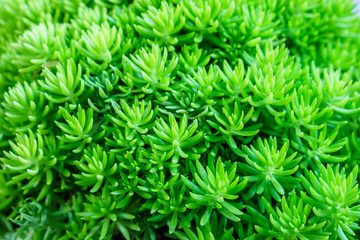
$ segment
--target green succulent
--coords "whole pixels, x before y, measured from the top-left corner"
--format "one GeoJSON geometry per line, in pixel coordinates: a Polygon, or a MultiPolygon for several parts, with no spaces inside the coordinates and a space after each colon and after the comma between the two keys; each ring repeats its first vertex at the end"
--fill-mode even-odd
{"type": "Polygon", "coordinates": [[[209,161],[209,165],[205,168],[201,165],[199,161],[196,161],[196,168],[191,169],[195,179],[195,183],[183,176],[182,179],[186,186],[191,190],[190,195],[193,201],[186,205],[187,208],[192,209],[202,208],[205,210],[201,218],[200,225],[204,225],[208,222],[213,211],[217,211],[225,217],[232,221],[240,221],[239,216],[243,214],[241,210],[242,206],[240,203],[232,201],[237,199],[239,193],[246,185],[247,179],[240,181],[239,175],[236,178],[236,173],[237,165],[235,164],[226,166],[219,157],[216,162],[209,161]]]}
{"type": "Polygon", "coordinates": [[[261,127],[261,124],[255,124],[249,127],[243,126],[248,123],[254,112],[254,108],[252,108],[245,114],[243,110],[240,110],[241,106],[238,101],[234,102],[234,105],[230,107],[223,97],[222,104],[223,102],[222,113],[224,114],[221,114],[214,109],[212,110],[214,114],[215,118],[217,122],[207,120],[209,125],[220,133],[221,136],[216,136],[219,134],[215,134],[212,136],[207,136],[207,140],[216,142],[220,140],[225,140],[232,150],[238,155],[242,156],[242,152],[238,148],[237,144],[235,140],[240,140],[248,142],[248,137],[252,138],[254,136],[259,132],[259,127],[261,127]]]}
{"type": "Polygon", "coordinates": [[[154,124],[153,119],[157,112],[157,106],[154,111],[150,101],[147,105],[144,100],[140,104],[136,97],[134,103],[131,107],[123,100],[120,103],[120,105],[113,101],[111,102],[115,112],[116,112],[116,117],[110,116],[111,120],[117,125],[125,130],[128,134],[128,138],[133,138],[136,133],[141,134],[145,134],[151,129],[154,124]]]}
{"type": "Polygon", "coordinates": [[[292,71],[296,70],[296,65],[292,62],[287,63],[287,53],[284,48],[279,49],[279,46],[274,50],[268,45],[264,54],[258,46],[258,53],[256,56],[256,63],[251,65],[249,73],[248,89],[250,90],[251,96],[246,92],[242,93],[246,98],[242,101],[248,101],[253,106],[258,108],[258,112],[261,108],[266,108],[269,113],[278,117],[286,114],[282,106],[283,106],[291,102],[295,96],[295,92],[293,87],[295,75],[298,72],[289,72],[289,68],[292,71]],[[281,58],[281,63],[275,58],[281,58]]]}
{"type": "Polygon", "coordinates": [[[288,128],[290,127],[294,128],[295,132],[298,136],[303,137],[305,133],[303,129],[312,130],[317,130],[321,129],[325,125],[321,122],[324,122],[324,119],[327,119],[333,114],[332,107],[319,108],[320,102],[318,98],[312,97],[311,91],[308,86],[300,86],[298,92],[295,92],[295,96],[291,102],[285,105],[286,113],[284,116],[275,118],[276,122],[281,126],[288,128]],[[283,120],[288,119],[290,120],[283,120]]]}
{"type": "Polygon", "coordinates": [[[269,10],[266,9],[259,4],[255,6],[251,4],[235,4],[231,7],[235,8],[230,13],[229,11],[228,21],[221,26],[220,39],[213,39],[212,42],[220,48],[219,55],[230,60],[240,58],[247,60],[249,55],[253,55],[257,46],[263,46],[268,42],[275,39],[280,32],[278,27],[279,21],[275,19],[275,14],[269,10]]]}
{"type": "Polygon", "coordinates": [[[249,73],[251,72],[245,73],[245,68],[244,63],[240,58],[237,64],[234,69],[233,69],[227,61],[224,61],[223,68],[223,70],[219,72],[222,80],[221,84],[217,84],[222,87],[222,92],[225,92],[227,96],[231,96],[231,98],[235,100],[239,100],[243,98],[241,98],[245,93],[248,87],[249,81],[249,73]]]}
{"type": "Polygon", "coordinates": [[[182,3],[185,15],[185,23],[184,27],[188,30],[196,33],[195,40],[197,42],[201,42],[206,34],[210,34],[216,32],[219,25],[218,16],[220,12],[221,7],[221,3],[217,1],[213,0],[208,0],[210,1],[204,0],[197,1],[191,0],[183,0],[182,3]]]}
{"type": "Polygon", "coordinates": [[[140,231],[139,225],[128,222],[128,220],[131,220],[135,218],[135,216],[131,214],[124,211],[126,206],[123,206],[124,199],[120,196],[110,195],[105,187],[101,194],[95,195],[86,195],[87,201],[83,203],[85,208],[83,212],[78,213],[82,220],[88,221],[97,220],[97,226],[101,226],[100,235],[99,239],[103,239],[112,231],[116,228],[120,231],[124,238],[128,240],[130,239],[129,230],[140,231]]]}
{"type": "Polygon", "coordinates": [[[72,149],[73,152],[78,153],[82,151],[86,145],[90,143],[94,140],[102,138],[105,134],[105,130],[99,132],[95,131],[100,127],[101,122],[94,122],[94,113],[92,108],[85,110],[79,104],[78,106],[76,114],[71,115],[65,108],[61,108],[60,110],[66,123],[55,121],[56,125],[64,132],[64,135],[58,137],[64,144],[62,147],[65,149],[72,149]]]}
{"type": "Polygon", "coordinates": [[[356,220],[360,214],[360,205],[356,203],[359,198],[359,193],[357,181],[358,168],[357,166],[347,175],[344,168],[340,171],[339,166],[334,167],[321,165],[320,172],[314,173],[313,171],[305,172],[305,176],[310,180],[308,180],[303,176],[301,177],[302,183],[307,193],[302,192],[301,195],[305,202],[313,206],[313,210],[316,217],[314,220],[323,219],[328,220],[324,230],[331,232],[336,236],[331,236],[331,238],[346,239],[352,239],[351,236],[356,236],[354,230],[358,230],[358,226],[356,220]]]}
{"type": "Polygon", "coordinates": [[[190,73],[194,70],[195,71],[197,66],[198,67],[203,67],[208,64],[211,58],[210,54],[207,53],[209,52],[201,48],[196,44],[192,44],[194,45],[183,45],[182,48],[181,52],[179,54],[179,62],[183,67],[180,69],[184,69],[185,73],[190,73]]]}
{"type": "Polygon", "coordinates": [[[360,157],[360,33],[359,8],[352,0],[81,0],[0,0],[0,239],[105,240],[117,239],[136,240],[174,239],[191,240],[217,239],[226,240],[288,239],[355,240],[360,234],[359,194],[357,180],[360,157]]]}
{"type": "Polygon", "coordinates": [[[82,56],[86,59],[84,64],[87,69],[92,69],[92,72],[96,73],[107,69],[110,64],[120,60],[123,54],[127,52],[130,47],[131,43],[130,41],[124,43],[122,29],[118,29],[114,26],[110,28],[109,23],[105,23],[99,26],[94,24],[87,32],[83,32],[81,39],[76,44],[79,51],[82,56]]]}
{"type": "Polygon", "coordinates": [[[64,160],[65,156],[58,155],[58,146],[57,146],[53,135],[43,136],[39,134],[35,134],[29,129],[28,134],[22,133],[16,135],[15,141],[10,141],[10,145],[12,150],[8,152],[4,152],[5,157],[0,159],[4,166],[12,176],[12,180],[7,183],[10,184],[15,184],[21,182],[27,182],[21,187],[26,195],[35,188],[41,188],[36,199],[39,200],[45,197],[49,192],[54,179],[54,170],[58,170],[62,174],[68,177],[70,174],[69,170],[65,169],[61,169],[61,165],[56,163],[64,160]]]}
{"type": "Polygon", "coordinates": [[[171,216],[171,218],[169,226],[169,232],[171,235],[175,231],[178,224],[181,225],[185,225],[188,221],[185,214],[184,213],[186,212],[186,208],[183,201],[186,189],[184,184],[180,189],[175,187],[175,191],[173,186],[170,186],[170,192],[169,196],[164,199],[160,199],[158,200],[161,205],[161,207],[157,210],[158,214],[148,219],[149,222],[155,222],[168,217],[171,216]]]}
{"type": "Polygon", "coordinates": [[[92,193],[98,191],[105,181],[112,185],[117,187],[118,183],[115,178],[111,177],[117,172],[117,165],[115,162],[115,155],[112,153],[108,156],[101,146],[97,144],[96,148],[88,149],[84,150],[84,157],[79,161],[74,162],[82,174],[74,174],[75,178],[79,179],[76,183],[81,186],[87,186],[92,187],[90,191],[92,193]]]}
{"type": "Polygon", "coordinates": [[[348,138],[345,137],[334,142],[339,132],[340,126],[337,127],[331,131],[328,135],[327,130],[327,125],[325,125],[321,131],[316,129],[310,131],[310,135],[303,136],[304,142],[300,137],[296,136],[295,139],[297,139],[291,143],[297,151],[304,154],[304,159],[301,164],[302,167],[306,167],[309,165],[314,169],[320,167],[322,163],[329,162],[335,163],[340,162],[346,161],[349,157],[345,155],[334,154],[343,148],[348,142],[348,138]]]}
{"type": "Polygon", "coordinates": [[[142,13],[141,16],[136,19],[137,25],[135,25],[135,28],[139,34],[151,40],[160,45],[175,45],[181,42],[191,39],[193,34],[189,34],[180,36],[178,34],[184,26],[185,22],[185,18],[182,14],[183,10],[183,7],[179,5],[176,7],[170,3],[162,0],[160,9],[154,6],[150,6],[146,13],[142,13]]]}
{"type": "Polygon", "coordinates": [[[103,7],[97,6],[93,8],[87,7],[85,2],[83,1],[79,1],[78,0],[79,4],[75,3],[78,1],[66,1],[66,3],[64,3],[65,7],[71,11],[75,11],[78,15],[77,18],[71,20],[71,29],[78,32],[76,37],[78,38],[81,37],[81,32],[84,31],[91,29],[91,27],[95,25],[95,24],[99,25],[105,22],[106,21],[107,13],[107,9],[103,7]]]}
{"type": "Polygon", "coordinates": [[[15,57],[11,62],[18,67],[18,71],[22,73],[34,72],[40,70],[42,65],[47,62],[55,59],[55,51],[61,46],[63,38],[65,34],[65,28],[59,25],[55,25],[51,23],[43,23],[39,25],[35,26],[30,30],[26,31],[23,35],[19,37],[18,41],[11,46],[14,48],[15,53],[15,57]]]}
{"type": "Polygon", "coordinates": [[[33,239],[37,240],[44,239],[48,240],[51,239],[60,239],[61,236],[64,230],[61,222],[66,218],[66,213],[64,210],[54,211],[51,209],[47,209],[42,205],[38,202],[30,198],[25,201],[19,208],[18,211],[19,213],[17,217],[13,219],[13,222],[19,226],[20,226],[16,233],[13,237],[16,239],[33,239]]]}
{"type": "Polygon", "coordinates": [[[313,210],[310,204],[304,204],[303,200],[297,196],[295,191],[291,191],[286,199],[284,195],[281,200],[281,208],[279,207],[273,208],[270,201],[269,203],[264,197],[262,199],[264,203],[266,211],[270,214],[270,221],[255,226],[256,231],[258,232],[267,239],[299,239],[303,240],[308,239],[321,239],[325,240],[329,239],[330,232],[321,231],[326,224],[326,221],[311,224],[312,219],[309,219],[313,210]],[[264,224],[264,226],[260,225],[264,224]]]}
{"type": "Polygon", "coordinates": [[[244,146],[243,151],[246,155],[245,157],[246,163],[240,162],[238,164],[245,174],[245,178],[249,182],[253,182],[253,184],[248,191],[246,198],[250,199],[256,194],[261,194],[270,201],[272,197],[275,201],[281,201],[281,195],[284,195],[286,190],[293,188],[300,180],[298,178],[291,176],[296,172],[299,167],[298,163],[301,161],[301,157],[295,158],[297,154],[296,152],[290,155],[288,154],[289,146],[289,141],[285,142],[278,150],[277,138],[271,138],[263,140],[261,138],[257,139],[256,144],[249,146],[244,146]]]}
{"type": "MultiPolygon", "coordinates": [[[[178,238],[183,239],[197,240],[210,239],[212,240],[219,239],[223,240],[228,239],[232,240],[236,238],[233,237],[234,227],[229,229],[227,225],[228,225],[223,216],[219,214],[219,217],[214,211],[209,222],[203,226],[200,223],[201,219],[197,216],[195,216],[196,229],[186,227],[183,232],[178,231],[174,233],[178,238]]],[[[248,240],[252,238],[242,238],[248,240]]]]}
{"type": "Polygon", "coordinates": [[[144,48],[140,49],[137,55],[133,55],[129,58],[124,55],[124,69],[126,70],[126,74],[124,77],[125,84],[136,93],[140,93],[138,96],[142,98],[147,95],[155,95],[159,100],[163,98],[162,94],[158,91],[165,91],[169,89],[170,81],[172,80],[171,73],[175,68],[178,61],[177,57],[175,56],[168,60],[168,51],[165,47],[162,54],[159,46],[154,44],[152,47],[151,52],[147,52],[144,48]]]}
{"type": "Polygon", "coordinates": [[[154,147],[160,151],[165,152],[171,152],[172,158],[172,163],[177,163],[180,157],[187,159],[197,159],[201,156],[195,152],[190,147],[196,144],[201,140],[203,133],[201,132],[196,133],[198,125],[198,121],[193,121],[191,125],[188,125],[188,120],[185,114],[181,119],[180,126],[177,122],[175,118],[172,114],[169,114],[169,124],[162,119],[156,120],[154,130],[157,136],[149,136],[151,143],[154,147]]]}
{"type": "Polygon", "coordinates": [[[45,80],[39,82],[41,86],[45,93],[46,98],[50,101],[56,103],[71,102],[73,105],[81,97],[84,92],[85,85],[83,80],[81,78],[81,67],[79,64],[77,67],[73,59],[66,61],[66,64],[58,64],[56,68],[57,71],[55,75],[48,67],[44,69],[45,80]]]}
{"type": "Polygon", "coordinates": [[[323,74],[318,73],[321,71],[315,71],[315,79],[321,90],[323,104],[330,107],[333,107],[335,112],[339,112],[343,114],[350,114],[357,113],[360,109],[360,108],[350,109],[348,107],[351,102],[356,102],[359,97],[360,97],[358,91],[357,91],[359,83],[354,81],[354,84],[350,78],[350,73],[341,74],[340,71],[341,70],[335,71],[331,65],[329,70],[325,68],[323,74]]]}
{"type": "Polygon", "coordinates": [[[35,82],[29,83],[25,82],[23,83],[17,83],[14,87],[9,89],[8,92],[4,92],[4,101],[2,104],[5,111],[5,117],[4,117],[7,122],[8,128],[14,131],[19,132],[25,132],[29,129],[36,127],[41,128],[41,124],[45,118],[49,115],[52,109],[53,105],[52,103],[47,101],[43,94],[40,91],[39,85],[35,82]]]}

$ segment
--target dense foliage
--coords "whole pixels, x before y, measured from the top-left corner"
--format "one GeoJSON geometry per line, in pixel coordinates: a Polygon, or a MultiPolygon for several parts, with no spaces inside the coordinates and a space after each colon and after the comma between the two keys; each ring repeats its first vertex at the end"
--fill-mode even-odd
{"type": "Polygon", "coordinates": [[[230,240],[281,239],[296,240],[357,239],[360,234],[360,198],[358,167],[360,160],[360,19],[354,11],[353,0],[43,0],[0,0],[0,239],[64,240],[69,239],[149,239],[230,240]]]}

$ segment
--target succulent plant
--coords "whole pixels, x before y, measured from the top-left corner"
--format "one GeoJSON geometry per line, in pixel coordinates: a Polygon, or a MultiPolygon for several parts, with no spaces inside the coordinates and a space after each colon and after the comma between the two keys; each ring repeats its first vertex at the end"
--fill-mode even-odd
{"type": "Polygon", "coordinates": [[[0,0],[0,239],[75,240],[115,239],[138,240],[172,239],[195,240],[213,239],[230,240],[284,239],[289,240],[356,240],[360,234],[360,212],[358,182],[358,166],[360,162],[360,18],[352,0],[58,0],[0,0]]]}

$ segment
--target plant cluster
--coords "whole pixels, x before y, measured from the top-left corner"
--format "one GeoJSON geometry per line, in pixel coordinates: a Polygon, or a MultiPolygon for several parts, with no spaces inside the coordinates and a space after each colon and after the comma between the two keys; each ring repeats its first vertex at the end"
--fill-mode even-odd
{"type": "Polygon", "coordinates": [[[354,240],[360,235],[360,191],[358,187],[358,166],[360,159],[360,20],[352,0],[75,0],[0,0],[0,239],[69,240],[115,239],[250,240],[262,239],[305,240],[354,240]]]}

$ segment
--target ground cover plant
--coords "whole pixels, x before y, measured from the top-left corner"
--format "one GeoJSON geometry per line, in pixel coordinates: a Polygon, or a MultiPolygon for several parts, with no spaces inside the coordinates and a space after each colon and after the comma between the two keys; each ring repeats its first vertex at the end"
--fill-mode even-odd
{"type": "Polygon", "coordinates": [[[360,18],[354,10],[353,0],[83,0],[0,0],[0,239],[64,240],[69,239],[152,239],[227,240],[283,239],[294,240],[359,239],[360,191],[358,187],[360,154],[360,18]]]}

